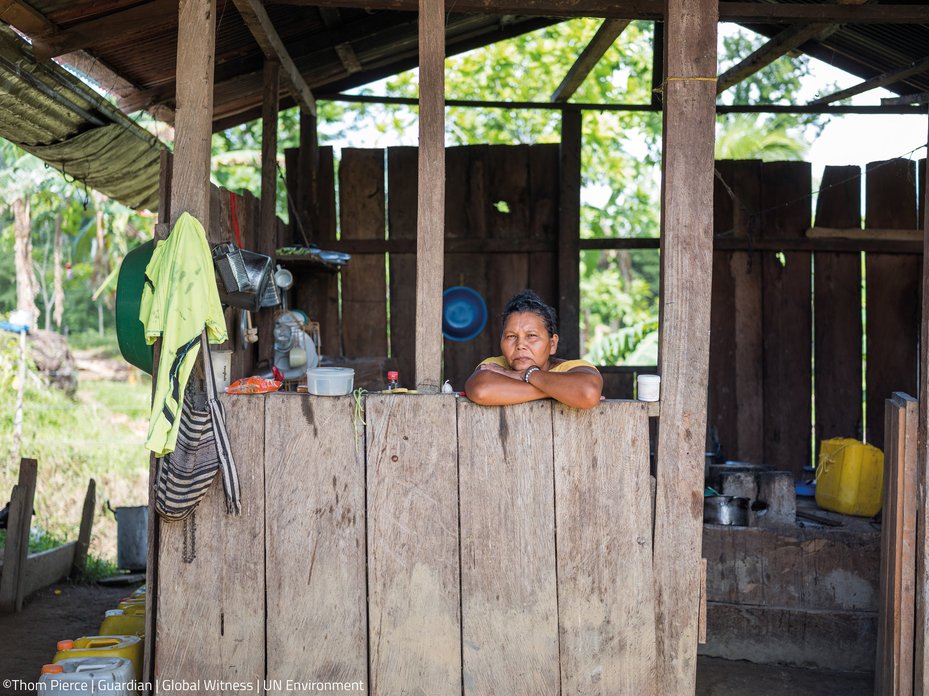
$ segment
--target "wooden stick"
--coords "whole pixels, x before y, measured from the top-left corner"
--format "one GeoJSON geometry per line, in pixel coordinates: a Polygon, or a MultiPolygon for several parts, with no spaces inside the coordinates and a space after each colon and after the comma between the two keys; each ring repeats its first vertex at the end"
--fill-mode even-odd
{"type": "Polygon", "coordinates": [[[659,370],[662,380],[661,424],[657,447],[657,489],[654,542],[657,631],[656,694],[686,694],[695,692],[698,631],[702,514],[702,502],[709,353],[714,175],[715,82],[708,78],[716,74],[717,3],[713,0],[668,0],[666,11],[666,61],[662,205],[659,370]]]}
{"type": "Polygon", "coordinates": [[[419,0],[420,85],[419,90],[419,156],[416,285],[416,322],[415,379],[418,390],[437,393],[441,384],[441,355],[442,343],[441,326],[444,259],[445,175],[444,123],[444,89],[445,17],[442,5],[432,0],[419,0]]]}
{"type": "Polygon", "coordinates": [[[90,479],[85,496],[77,543],[74,552],[74,556],[70,573],[74,577],[79,577],[84,573],[89,545],[91,538],[95,505],[95,479],[90,479]]]}

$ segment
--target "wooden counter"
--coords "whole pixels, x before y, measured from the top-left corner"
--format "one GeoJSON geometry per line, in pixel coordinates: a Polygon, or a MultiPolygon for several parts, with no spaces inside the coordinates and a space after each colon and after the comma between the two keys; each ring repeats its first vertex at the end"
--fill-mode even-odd
{"type": "Polygon", "coordinates": [[[243,515],[227,517],[218,479],[196,513],[195,560],[184,563],[184,524],[162,522],[157,573],[156,679],[199,681],[202,694],[208,679],[259,683],[271,693],[286,693],[287,680],[360,682],[363,694],[484,694],[650,694],[653,690],[655,647],[649,459],[648,404],[611,400],[586,413],[546,401],[510,407],[482,407],[448,395],[368,395],[362,419],[355,419],[354,399],[277,394],[224,398],[242,489],[243,515]]]}

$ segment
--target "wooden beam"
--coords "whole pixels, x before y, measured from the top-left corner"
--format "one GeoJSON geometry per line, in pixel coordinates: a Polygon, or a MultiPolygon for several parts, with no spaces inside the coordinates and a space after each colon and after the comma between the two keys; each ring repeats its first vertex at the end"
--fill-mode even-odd
{"type": "MultiPolygon", "coordinates": [[[[910,24],[929,23],[929,5],[878,4],[859,7],[823,3],[807,4],[791,3],[719,2],[719,21],[757,23],[761,21],[779,23],[798,23],[819,22],[873,24],[899,23],[910,24]]],[[[665,18],[665,4],[659,0],[572,0],[568,3],[561,0],[444,0],[448,12],[502,15],[523,15],[567,18],[592,17],[637,20],[660,20],[665,18]]],[[[417,0],[273,0],[273,4],[302,6],[352,8],[369,10],[392,10],[412,12],[417,11],[417,0]]]]}
{"type": "Polygon", "coordinates": [[[925,104],[929,104],[929,91],[916,94],[909,95],[893,98],[883,98],[881,101],[882,106],[924,105],[925,104]]]}
{"type": "Polygon", "coordinates": [[[662,90],[662,82],[664,78],[664,46],[665,42],[664,37],[664,21],[654,21],[653,26],[652,69],[651,83],[652,81],[651,104],[652,107],[660,110],[662,102],[661,98],[662,90]]]}
{"type": "Polygon", "coordinates": [[[559,161],[558,285],[559,300],[558,309],[560,329],[559,347],[563,356],[576,356],[580,354],[580,293],[579,289],[580,275],[580,208],[582,132],[582,113],[565,111],[562,115],[559,161]]]}
{"type": "Polygon", "coordinates": [[[717,0],[667,0],[663,143],[659,371],[661,378],[661,411],[656,456],[656,495],[654,545],[657,651],[655,694],[693,694],[696,688],[696,655],[699,632],[699,596],[710,327],[714,175],[715,83],[707,78],[716,75],[717,0]]]}
{"type": "Polygon", "coordinates": [[[921,242],[923,238],[923,230],[917,229],[842,228],[814,227],[807,230],[806,237],[810,239],[856,239],[882,241],[898,241],[921,242]]]}
{"type": "MultiPolygon", "coordinates": [[[[649,104],[607,104],[601,103],[508,101],[447,99],[445,105],[450,107],[479,108],[524,109],[570,111],[624,111],[637,112],[660,111],[660,108],[649,104]]],[[[758,104],[753,105],[738,104],[734,105],[717,105],[716,110],[718,114],[740,113],[789,113],[793,114],[814,113],[839,114],[884,114],[888,113],[922,115],[923,111],[918,108],[902,106],[829,106],[758,104]]],[[[320,96],[323,100],[350,103],[371,103],[416,106],[417,100],[413,98],[336,93],[320,96]]]]}
{"type": "Polygon", "coordinates": [[[851,87],[818,98],[808,103],[811,105],[827,104],[844,99],[893,83],[905,80],[910,77],[924,72],[929,69],[929,57],[914,61],[905,67],[883,73],[863,81],[851,87]]]}
{"type": "Polygon", "coordinates": [[[600,26],[594,36],[581,53],[551,97],[551,102],[566,102],[576,91],[602,57],[629,24],[629,20],[616,20],[606,19],[600,26]]]}
{"type": "Polygon", "coordinates": [[[419,390],[437,392],[441,384],[442,320],[442,295],[444,263],[445,178],[444,105],[445,16],[443,6],[433,0],[419,0],[419,48],[420,64],[417,228],[415,382],[419,390]]]}
{"type": "Polygon", "coordinates": [[[791,27],[783,30],[769,41],[761,46],[740,62],[720,75],[717,82],[717,94],[721,93],[772,63],[779,58],[810,40],[816,38],[823,38],[837,29],[838,25],[823,23],[814,23],[807,26],[791,27]]]}
{"type": "Polygon", "coordinates": [[[216,0],[181,0],[179,7],[176,95],[177,113],[171,187],[171,228],[183,212],[188,212],[200,222],[205,230],[209,230],[210,196],[210,168],[212,125],[216,14],[216,0]]]}
{"type": "Polygon", "coordinates": [[[300,107],[315,116],[316,112],[315,98],[289,54],[264,7],[260,0],[234,0],[237,9],[267,59],[277,61],[280,65],[288,90],[300,107]]]}
{"type": "Polygon", "coordinates": [[[46,33],[56,30],[56,26],[42,14],[27,3],[19,0],[0,0],[0,19],[25,34],[30,35],[46,33]]]}
{"type": "Polygon", "coordinates": [[[176,26],[177,14],[171,10],[178,4],[170,0],[154,0],[129,9],[102,16],[70,27],[65,30],[55,30],[33,37],[33,51],[37,60],[42,61],[78,50],[87,49],[112,40],[116,35],[122,38],[149,32],[153,27],[176,26]]]}
{"type": "Polygon", "coordinates": [[[95,57],[90,55],[83,51],[76,51],[60,57],[58,62],[72,67],[88,78],[109,95],[115,96],[117,100],[117,106],[125,113],[130,113],[144,108],[149,113],[157,120],[173,125],[175,120],[175,114],[174,109],[165,104],[141,96],[142,90],[136,85],[125,79],[95,57]],[[122,103],[141,103],[142,105],[130,110],[123,108],[122,103]]]}

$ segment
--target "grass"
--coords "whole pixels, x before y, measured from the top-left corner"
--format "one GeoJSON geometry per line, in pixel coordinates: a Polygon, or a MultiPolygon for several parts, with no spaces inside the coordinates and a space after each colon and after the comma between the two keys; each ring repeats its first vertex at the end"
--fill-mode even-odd
{"type": "MultiPolygon", "coordinates": [[[[114,507],[146,504],[149,458],[144,446],[151,386],[148,377],[131,382],[81,381],[74,400],[55,389],[46,386],[39,375],[31,370],[26,380],[22,449],[19,456],[35,458],[39,464],[33,528],[39,530],[37,538],[47,538],[54,545],[76,538],[88,480],[96,480],[96,507],[90,553],[96,560],[87,563],[100,572],[112,570],[116,555],[116,524],[112,514],[105,511],[107,501],[114,507]]],[[[0,507],[5,502],[18,477],[19,461],[11,450],[16,388],[15,352],[16,344],[0,337],[0,507]]],[[[98,343],[97,348],[108,354],[116,348],[98,343]]]]}

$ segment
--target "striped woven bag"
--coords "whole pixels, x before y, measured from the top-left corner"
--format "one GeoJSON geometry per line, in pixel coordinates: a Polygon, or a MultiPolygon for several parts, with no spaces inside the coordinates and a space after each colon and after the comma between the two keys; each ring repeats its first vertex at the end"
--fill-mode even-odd
{"type": "MultiPolygon", "coordinates": [[[[200,335],[202,357],[207,388],[206,409],[197,408],[189,392],[185,393],[176,445],[174,450],[158,460],[154,488],[156,510],[163,519],[173,521],[185,519],[191,514],[207,492],[217,472],[221,472],[226,503],[227,513],[240,514],[240,492],[237,472],[226,429],[224,408],[218,399],[206,332],[200,335]]],[[[179,352],[169,375],[176,393],[179,389],[177,373],[184,356],[197,340],[193,340],[179,352]]]]}

